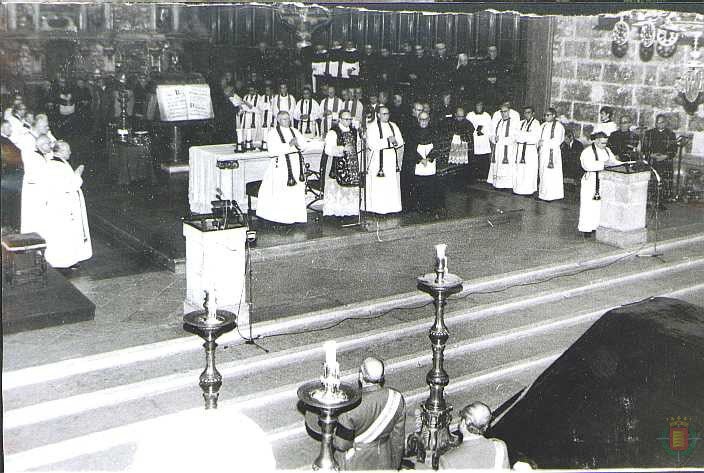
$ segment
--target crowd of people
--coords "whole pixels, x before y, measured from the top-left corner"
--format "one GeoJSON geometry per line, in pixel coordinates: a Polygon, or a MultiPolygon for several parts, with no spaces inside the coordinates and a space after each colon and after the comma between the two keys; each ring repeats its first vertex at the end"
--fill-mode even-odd
{"type": "Polygon", "coordinates": [[[3,182],[10,187],[9,192],[3,189],[3,224],[22,233],[37,233],[45,239],[47,246],[45,258],[53,268],[73,268],[92,256],[92,248],[82,187],[84,166],[80,165],[74,169],[70,162],[71,148],[67,142],[56,138],[50,127],[50,118],[44,113],[33,114],[29,112],[22,96],[17,94],[11,107],[5,110],[0,131],[3,161],[3,182]]]}
{"type": "MultiPolygon", "coordinates": [[[[281,81],[276,89],[270,79],[238,86],[227,73],[212,91],[216,114],[225,141],[236,141],[242,150],[252,150],[259,141],[275,156],[260,191],[257,216],[281,223],[306,223],[302,153],[317,139],[325,143],[319,171],[323,190],[323,215],[341,217],[357,215],[361,211],[383,214],[412,210],[441,214],[445,207],[445,175],[459,173],[470,183],[486,182],[495,188],[548,202],[565,198],[565,182],[580,190],[581,208],[579,230],[589,237],[599,223],[598,173],[605,167],[644,157],[671,182],[673,157],[677,149],[674,135],[666,126],[666,117],[658,117],[655,128],[646,132],[642,141],[631,129],[631,117],[621,117],[621,129],[612,121],[613,109],[604,106],[585,150],[574,131],[560,121],[557,110],[549,108],[540,120],[533,106],[524,106],[519,114],[506,99],[496,105],[496,90],[506,90],[506,86],[479,89],[490,99],[472,97],[478,87],[456,79],[465,62],[461,55],[454,73],[436,65],[447,61],[442,44],[433,56],[424,56],[420,46],[412,68],[399,67],[400,74],[407,70],[411,88],[398,87],[398,82],[384,83],[384,66],[374,70],[385,55],[378,57],[365,66],[364,58],[374,55],[357,53],[351,45],[347,45],[348,56],[334,56],[328,51],[324,69],[313,60],[312,75],[313,86],[304,86],[299,100],[290,93],[287,82],[281,81]],[[432,90],[414,82],[411,71],[422,72],[429,75],[420,82],[433,84],[432,90]],[[331,70],[346,71],[346,77],[338,78],[327,74],[331,70]],[[350,75],[353,70],[359,70],[357,78],[350,75]]],[[[492,45],[487,60],[501,64],[492,45]]],[[[265,68],[253,74],[266,77],[271,73],[265,68]]],[[[485,68],[479,75],[505,68],[485,68]]]]}

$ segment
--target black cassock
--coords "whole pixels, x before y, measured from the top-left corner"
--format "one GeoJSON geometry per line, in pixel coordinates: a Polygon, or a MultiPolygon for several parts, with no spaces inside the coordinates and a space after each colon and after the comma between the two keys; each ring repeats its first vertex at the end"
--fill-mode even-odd
{"type": "Polygon", "coordinates": [[[441,142],[436,129],[432,127],[423,128],[416,126],[410,133],[404,149],[404,161],[401,176],[402,205],[404,198],[404,190],[406,202],[403,209],[412,209],[420,211],[437,211],[443,209],[445,204],[444,181],[439,175],[421,176],[415,174],[415,167],[422,159],[417,150],[418,145],[433,144],[433,148],[427,157],[429,161],[436,161],[440,154],[441,142]]]}

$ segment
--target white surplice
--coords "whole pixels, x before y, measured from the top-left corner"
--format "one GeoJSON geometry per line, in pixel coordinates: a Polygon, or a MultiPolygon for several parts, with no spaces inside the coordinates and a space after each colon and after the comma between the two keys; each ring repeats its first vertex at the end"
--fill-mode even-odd
{"type": "Polygon", "coordinates": [[[48,197],[47,188],[48,184],[47,171],[48,160],[51,156],[45,157],[36,150],[32,151],[27,149],[23,149],[21,154],[24,171],[21,196],[21,208],[20,229],[21,233],[36,232],[43,236],[45,235],[47,204],[48,197]]]}
{"type": "Polygon", "coordinates": [[[269,152],[273,155],[264,174],[258,196],[256,215],[267,220],[288,224],[307,222],[307,215],[305,199],[305,182],[301,182],[299,178],[301,171],[299,154],[297,149],[289,143],[294,136],[302,150],[306,147],[307,141],[298,131],[291,127],[280,129],[285,142],[281,140],[276,126],[269,129],[266,141],[269,152]],[[288,169],[286,159],[288,153],[295,185],[288,186],[288,169]]]}
{"type": "Polygon", "coordinates": [[[543,141],[539,151],[539,177],[540,181],[538,198],[548,201],[564,199],[564,191],[561,150],[561,145],[564,140],[565,130],[562,124],[556,120],[552,122],[547,122],[542,125],[540,139],[543,141]],[[553,168],[548,167],[550,162],[551,155],[552,155],[553,168]]]}
{"type": "Polygon", "coordinates": [[[514,176],[513,192],[522,195],[531,195],[537,191],[538,177],[538,150],[537,145],[540,138],[541,125],[539,120],[532,118],[529,120],[523,120],[517,135],[516,160],[516,168],[514,176]]]}
{"type": "MultiPolygon", "coordinates": [[[[329,177],[330,170],[333,165],[333,157],[339,157],[344,155],[344,147],[337,144],[338,140],[337,134],[334,129],[329,131],[325,138],[325,145],[324,152],[329,156],[326,167],[325,174],[325,189],[323,203],[323,216],[353,216],[359,214],[359,186],[341,186],[335,178],[329,177]]],[[[358,136],[357,143],[357,160],[361,155],[361,140],[358,136]]],[[[342,122],[338,127],[341,131],[345,132],[349,130],[342,122]]]]}
{"type": "Polygon", "coordinates": [[[340,98],[336,97],[331,98],[327,97],[320,101],[320,105],[322,120],[321,127],[323,136],[326,136],[328,131],[333,126],[333,122],[337,122],[340,114],[344,108],[344,103],[340,98]]]}
{"type": "Polygon", "coordinates": [[[311,99],[300,99],[293,112],[293,118],[297,124],[296,127],[299,132],[308,139],[315,138],[321,136],[320,126],[319,125],[318,120],[322,118],[320,106],[315,99],[309,98],[311,99]]]}
{"type": "Polygon", "coordinates": [[[84,197],[81,188],[83,181],[81,177],[75,173],[69,163],[59,158],[55,157],[47,162],[47,177],[51,183],[47,188],[48,196],[45,231],[43,235],[47,243],[47,249],[45,255],[47,261],[53,268],[65,268],[88,259],[92,256],[92,248],[84,197]]]}
{"type": "Polygon", "coordinates": [[[517,134],[520,129],[520,121],[516,121],[511,118],[500,120],[490,132],[492,135],[496,136],[494,150],[492,156],[488,175],[487,182],[498,188],[512,188],[515,169],[516,139],[517,134]]]}
{"type": "Polygon", "coordinates": [[[262,136],[261,131],[261,111],[259,107],[260,96],[256,94],[248,95],[244,96],[240,103],[240,110],[237,116],[237,133],[239,143],[260,141],[262,136]]]}
{"type": "Polygon", "coordinates": [[[599,122],[594,126],[593,133],[604,132],[608,137],[613,132],[618,130],[618,125],[612,121],[606,122],[599,122]]]}
{"type": "Polygon", "coordinates": [[[583,169],[586,171],[581,179],[580,198],[580,209],[578,226],[578,230],[582,232],[590,232],[596,230],[600,222],[601,200],[594,200],[596,189],[597,173],[603,170],[606,165],[617,165],[619,162],[608,148],[600,149],[593,144],[584,148],[580,156],[580,161],[583,169]]]}
{"type": "Polygon", "coordinates": [[[369,164],[367,168],[366,183],[366,211],[381,214],[393,213],[402,211],[399,174],[396,170],[397,166],[397,149],[404,145],[403,137],[397,125],[391,122],[383,123],[377,121],[367,127],[367,144],[370,151],[369,164]],[[383,156],[383,165],[384,177],[377,176],[381,163],[381,156],[383,156]],[[393,136],[397,141],[396,149],[388,140],[393,136]]]}

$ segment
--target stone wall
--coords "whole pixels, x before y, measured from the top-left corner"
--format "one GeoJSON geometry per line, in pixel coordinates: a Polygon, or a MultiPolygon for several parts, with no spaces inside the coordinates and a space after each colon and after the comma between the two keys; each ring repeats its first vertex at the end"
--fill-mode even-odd
{"type": "Polygon", "coordinates": [[[551,102],[565,121],[570,122],[579,137],[584,140],[589,136],[598,117],[598,111],[603,106],[612,106],[616,110],[614,121],[626,112],[632,116],[634,124],[648,128],[653,127],[657,113],[666,113],[670,118],[670,124],[677,134],[704,131],[704,106],[700,105],[693,115],[687,114],[681,105],[674,89],[675,82],[682,72],[691,45],[679,44],[676,52],[671,58],[662,58],[657,53],[647,62],[640,59],[638,51],[639,41],[632,38],[626,55],[620,59],[611,53],[611,31],[593,29],[597,24],[597,16],[562,16],[556,18],[555,38],[553,45],[553,70],[551,86],[551,102]]]}

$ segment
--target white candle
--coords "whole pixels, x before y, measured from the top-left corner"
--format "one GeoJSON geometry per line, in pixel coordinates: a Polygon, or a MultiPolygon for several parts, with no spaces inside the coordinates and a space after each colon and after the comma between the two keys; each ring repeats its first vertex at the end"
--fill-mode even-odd
{"type": "Polygon", "coordinates": [[[217,310],[216,295],[214,286],[211,286],[209,291],[208,312],[208,318],[213,319],[217,318],[217,310]]]}
{"type": "Polygon", "coordinates": [[[439,271],[445,271],[447,266],[446,250],[447,246],[446,244],[435,244],[436,254],[436,266],[439,271]]]}
{"type": "Polygon", "coordinates": [[[336,364],[336,341],[326,341],[323,345],[325,352],[326,361],[325,361],[327,365],[331,368],[336,364]]]}

